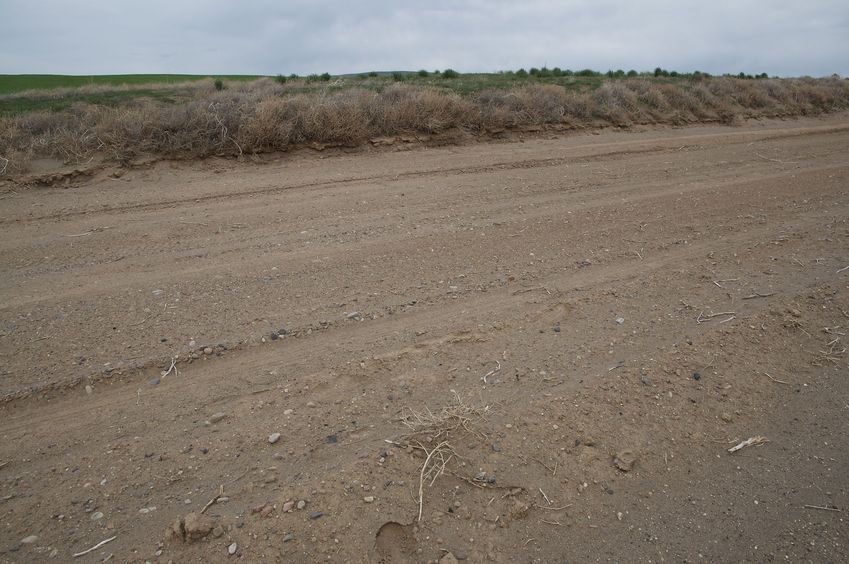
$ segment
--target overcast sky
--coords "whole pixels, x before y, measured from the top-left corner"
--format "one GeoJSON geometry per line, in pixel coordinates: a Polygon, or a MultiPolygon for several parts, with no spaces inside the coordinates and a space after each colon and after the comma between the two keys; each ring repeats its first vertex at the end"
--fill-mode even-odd
{"type": "Polygon", "coordinates": [[[350,73],[377,70],[454,69],[465,72],[540,67],[649,70],[660,66],[671,70],[820,76],[835,73],[849,76],[849,0],[645,0],[637,1],[455,0],[327,0],[0,0],[0,73],[114,74],[125,73],[266,74],[350,73]]]}

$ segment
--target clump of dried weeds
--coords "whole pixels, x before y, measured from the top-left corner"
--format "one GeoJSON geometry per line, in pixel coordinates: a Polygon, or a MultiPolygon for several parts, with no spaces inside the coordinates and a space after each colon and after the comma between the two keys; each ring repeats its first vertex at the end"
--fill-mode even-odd
{"type": "MultiPolygon", "coordinates": [[[[661,123],[724,122],[747,118],[810,115],[849,108],[849,81],[838,78],[810,78],[749,80],[726,77],[665,82],[646,77],[605,80],[598,88],[569,88],[554,84],[528,84],[509,89],[483,89],[464,95],[434,86],[397,83],[380,90],[366,89],[354,82],[306,92],[270,79],[231,84],[219,91],[208,80],[185,86],[179,99],[167,101],[149,97],[130,97],[117,107],[78,102],[65,110],[50,112],[38,111],[0,118],[0,168],[6,176],[24,172],[30,159],[48,157],[79,165],[96,158],[124,162],[141,155],[157,158],[198,158],[216,155],[231,156],[288,150],[300,146],[360,146],[380,136],[439,134],[455,129],[475,133],[532,126],[583,127],[661,123]]],[[[62,96],[78,90],[50,91],[49,96],[62,96]]],[[[98,86],[98,91],[118,87],[98,86]]],[[[31,96],[49,95],[35,92],[31,96]]]]}

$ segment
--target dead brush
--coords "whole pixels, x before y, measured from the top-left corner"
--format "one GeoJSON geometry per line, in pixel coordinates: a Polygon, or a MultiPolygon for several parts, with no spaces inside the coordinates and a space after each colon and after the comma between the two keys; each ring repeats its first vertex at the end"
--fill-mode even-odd
{"type": "Polygon", "coordinates": [[[424,434],[428,436],[427,442],[433,442],[443,437],[448,437],[452,432],[462,429],[468,433],[477,436],[484,436],[481,432],[475,428],[475,424],[482,422],[491,410],[491,406],[480,407],[465,403],[457,392],[453,390],[455,402],[441,408],[437,413],[426,407],[422,410],[418,410],[408,407],[403,408],[400,421],[413,432],[407,437],[420,437],[424,434]]]}
{"type": "MultiPolygon", "coordinates": [[[[440,476],[446,473],[456,474],[447,468],[452,460],[460,458],[451,444],[451,434],[461,430],[466,433],[485,438],[482,432],[476,429],[475,425],[481,423],[491,410],[491,406],[475,406],[464,402],[458,393],[452,389],[455,401],[436,412],[426,407],[422,410],[404,407],[400,422],[411,431],[405,438],[407,447],[422,451],[426,457],[419,470],[418,503],[418,521],[422,520],[425,484],[432,487],[440,476]]],[[[400,447],[402,443],[393,443],[400,447]]]]}

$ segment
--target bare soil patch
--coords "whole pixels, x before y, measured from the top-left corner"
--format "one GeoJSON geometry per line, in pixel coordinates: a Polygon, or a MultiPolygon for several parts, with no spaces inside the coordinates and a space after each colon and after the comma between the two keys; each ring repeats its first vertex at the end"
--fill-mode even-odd
{"type": "Polygon", "coordinates": [[[261,166],[230,162],[158,163],[116,176],[102,170],[70,187],[6,188],[0,196],[0,512],[0,562],[67,561],[111,538],[76,561],[218,562],[222,561],[469,562],[846,560],[849,386],[846,347],[849,310],[849,119],[843,113],[824,118],[540,138],[520,142],[322,157],[297,155],[261,166]]]}

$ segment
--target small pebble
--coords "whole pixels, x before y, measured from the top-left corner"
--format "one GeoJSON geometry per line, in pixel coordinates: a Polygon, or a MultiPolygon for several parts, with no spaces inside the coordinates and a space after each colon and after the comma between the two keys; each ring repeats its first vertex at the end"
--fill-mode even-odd
{"type": "Polygon", "coordinates": [[[283,415],[287,415],[287,416],[292,414],[293,413],[293,409],[287,409],[283,411],[283,415]]]}
{"type": "Polygon", "coordinates": [[[304,500],[299,500],[297,503],[297,509],[299,510],[303,510],[306,506],[306,501],[304,500]]]}
{"type": "Polygon", "coordinates": [[[693,375],[693,379],[697,381],[700,380],[701,376],[699,372],[694,372],[693,375]]]}
{"type": "Polygon", "coordinates": [[[278,340],[279,338],[279,334],[276,332],[271,332],[270,336],[271,340],[278,340]]]}
{"type": "Polygon", "coordinates": [[[313,519],[311,520],[317,519],[323,516],[323,513],[319,511],[314,511],[309,514],[309,519],[313,519]]]}
{"type": "Polygon", "coordinates": [[[237,549],[238,548],[237,543],[234,542],[228,546],[228,552],[230,555],[234,555],[236,553],[237,549]]]}
{"type": "Polygon", "coordinates": [[[103,513],[98,511],[98,512],[93,513],[90,518],[93,521],[99,520],[103,518],[104,514],[103,513]]]}
{"type": "Polygon", "coordinates": [[[282,539],[284,543],[292,541],[294,539],[294,535],[291,533],[287,533],[282,539]]]}
{"type": "Polygon", "coordinates": [[[338,439],[336,435],[329,435],[331,436],[327,436],[326,441],[327,443],[332,444],[336,444],[338,441],[338,439]]]}
{"type": "Polygon", "coordinates": [[[217,412],[212,415],[209,419],[211,423],[216,423],[222,420],[226,417],[226,414],[222,412],[217,412]]]}
{"type": "Polygon", "coordinates": [[[314,408],[317,406],[315,402],[310,401],[306,403],[306,407],[313,408],[314,408]]]}
{"type": "Polygon", "coordinates": [[[294,501],[286,501],[282,506],[281,511],[285,513],[286,512],[290,511],[294,508],[295,504],[294,501]]]}
{"type": "Polygon", "coordinates": [[[365,498],[364,496],[364,501],[367,503],[371,503],[375,500],[374,496],[366,496],[365,498]]]}
{"type": "Polygon", "coordinates": [[[36,535],[29,535],[21,540],[22,545],[23,544],[33,544],[38,540],[38,536],[36,535]]]}
{"type": "Polygon", "coordinates": [[[155,386],[160,384],[160,379],[158,378],[154,378],[149,381],[150,384],[155,386]]]}
{"type": "Polygon", "coordinates": [[[625,320],[623,317],[617,317],[615,320],[617,324],[623,324],[625,320]]]}
{"type": "Polygon", "coordinates": [[[206,347],[203,349],[203,353],[206,355],[210,355],[213,353],[213,349],[210,347],[206,347]]]}
{"type": "Polygon", "coordinates": [[[85,391],[87,395],[91,395],[93,393],[93,389],[90,385],[86,385],[85,387],[85,391]]]}
{"type": "Polygon", "coordinates": [[[281,435],[279,432],[275,432],[270,435],[269,434],[268,441],[270,444],[274,444],[280,440],[281,435]]]}

